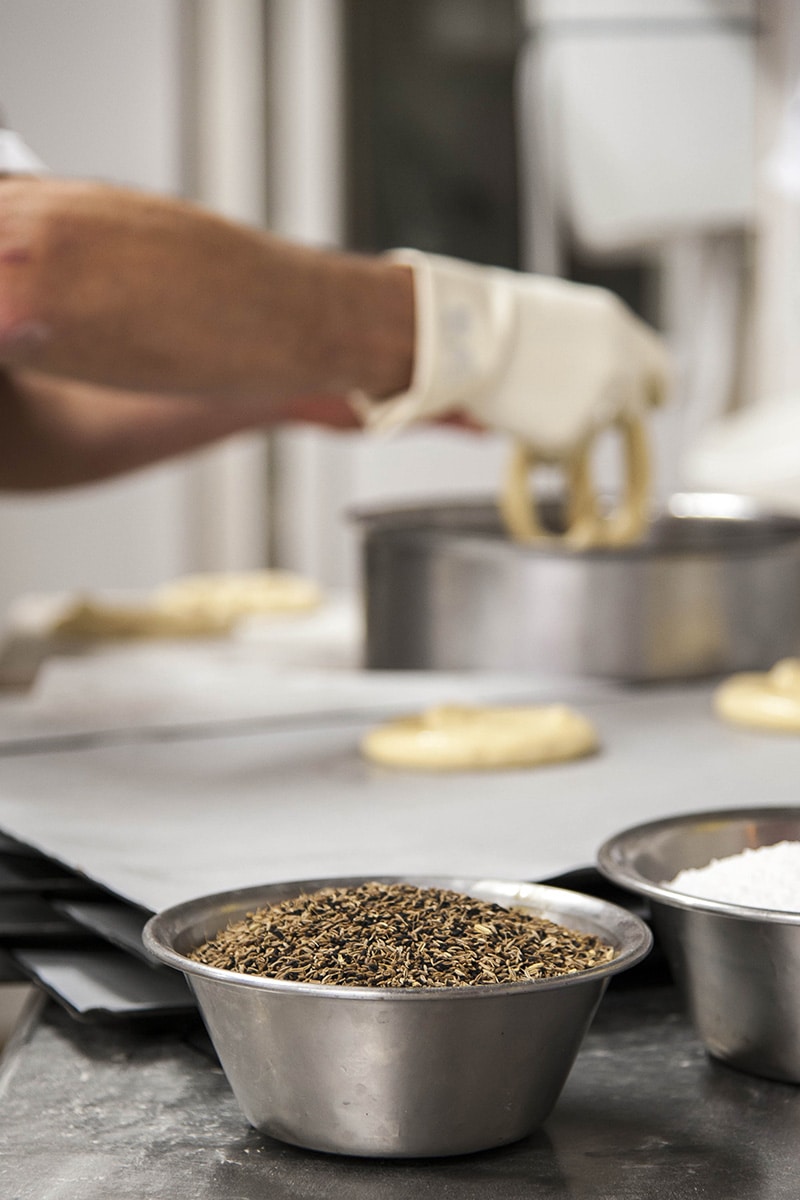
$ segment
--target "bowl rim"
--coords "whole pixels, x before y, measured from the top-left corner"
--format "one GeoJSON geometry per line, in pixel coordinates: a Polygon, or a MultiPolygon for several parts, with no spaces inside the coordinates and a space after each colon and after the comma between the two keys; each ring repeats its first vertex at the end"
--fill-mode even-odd
{"type": "MultiPolygon", "coordinates": [[[[776,505],[769,505],[747,494],[730,491],[679,490],[669,494],[662,502],[652,505],[650,523],[687,524],[710,521],[760,527],[765,534],[770,531],[778,540],[761,545],[704,547],[654,545],[646,540],[622,546],[576,550],[554,540],[540,544],[511,543],[485,533],[470,532],[455,525],[437,524],[437,518],[470,510],[497,512],[497,498],[486,494],[355,505],[348,510],[348,519],[364,536],[375,535],[427,547],[443,542],[450,551],[460,548],[471,555],[492,558],[506,555],[510,549],[523,558],[538,561],[580,562],[596,560],[604,562],[642,563],[679,561],[699,558],[713,560],[737,560],[768,551],[796,551],[800,535],[800,516],[776,505]]],[[[541,498],[546,502],[560,503],[563,497],[556,491],[541,498]]]]}
{"type": "Polygon", "coordinates": [[[625,859],[631,843],[653,835],[703,822],[714,823],[780,820],[796,820],[800,831],[800,806],[764,806],[700,810],[657,819],[626,828],[606,840],[597,852],[597,864],[600,872],[617,885],[670,907],[732,917],[749,921],[800,926],[800,911],[765,908],[694,896],[654,882],[643,875],[625,859]]]}
{"type": "Polygon", "coordinates": [[[622,906],[583,893],[548,885],[478,877],[395,875],[376,873],[318,880],[296,880],[278,881],[196,897],[165,909],[151,917],[144,926],[142,937],[146,950],[161,962],[183,972],[186,976],[269,992],[346,999],[360,998],[384,1002],[404,1002],[423,999],[441,1001],[489,998],[608,980],[611,976],[636,965],[651,951],[654,936],[646,922],[622,906]],[[508,898],[527,896],[556,906],[559,899],[598,921],[604,914],[627,941],[611,961],[570,974],[544,979],[458,987],[452,986],[395,988],[312,983],[249,975],[196,962],[172,948],[169,926],[176,921],[187,922],[207,909],[225,905],[239,906],[271,889],[291,887],[314,890],[327,886],[345,886],[372,881],[383,882],[404,882],[422,886],[448,887],[448,881],[462,886],[495,886],[505,889],[508,898]]]}

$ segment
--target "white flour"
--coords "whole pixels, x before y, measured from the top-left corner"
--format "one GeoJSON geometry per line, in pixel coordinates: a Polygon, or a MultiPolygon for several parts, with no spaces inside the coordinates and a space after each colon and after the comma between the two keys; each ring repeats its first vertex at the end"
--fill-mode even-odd
{"type": "Polygon", "coordinates": [[[683,870],[664,886],[688,895],[745,906],[781,911],[800,912],[800,842],[786,841],[769,846],[745,850],[733,856],[712,860],[706,867],[683,870]]]}

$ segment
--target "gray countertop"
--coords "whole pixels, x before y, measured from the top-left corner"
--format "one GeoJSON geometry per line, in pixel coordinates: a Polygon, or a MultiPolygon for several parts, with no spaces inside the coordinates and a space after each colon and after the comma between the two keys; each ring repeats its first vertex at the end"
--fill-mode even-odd
{"type": "MultiPolygon", "coordinates": [[[[711,713],[710,685],[656,689],[533,689],[530,699],[571,701],[597,723],[604,749],[596,758],[539,771],[433,778],[381,771],[361,761],[358,735],[387,713],[434,701],[430,681],[373,680],[260,674],[252,661],[240,671],[226,661],[217,672],[227,687],[224,704],[205,663],[182,683],[203,698],[193,708],[164,669],[112,705],[95,681],[70,676],[50,713],[0,705],[0,828],[150,910],[216,888],[351,872],[489,874],[532,879],[592,862],[603,839],[641,820],[706,808],[797,803],[800,741],[725,727],[711,713]]],[[[14,1200],[216,1200],[374,1198],[637,1200],[796,1200],[800,1192],[800,1089],[736,1073],[708,1059],[684,1017],[671,986],[614,986],[604,1001],[554,1113],[539,1134],[506,1149],[467,1158],[408,1163],[335,1158],[297,1150],[263,1137],[247,1126],[199,1026],[176,1028],[83,1026],[47,1004],[4,1057],[0,1079],[0,1196],[14,1200]]],[[[496,695],[523,699],[506,681],[495,681],[496,695]]],[[[487,699],[487,680],[468,685],[487,699]]]]}
{"type": "Polygon", "coordinates": [[[504,1149],[451,1159],[399,1161],[339,1158],[293,1148],[258,1134],[244,1120],[200,1027],[191,1022],[181,1029],[107,1028],[80,1025],[48,1005],[6,1054],[0,1074],[0,1195],[15,1200],[276,1200],[284,1198],[362,1200],[444,1198],[451,1200],[649,1200],[797,1200],[800,1175],[800,1089],[738,1073],[708,1058],[688,1026],[671,985],[613,986],[603,1001],[554,1113],[538,1133],[504,1149]]]}

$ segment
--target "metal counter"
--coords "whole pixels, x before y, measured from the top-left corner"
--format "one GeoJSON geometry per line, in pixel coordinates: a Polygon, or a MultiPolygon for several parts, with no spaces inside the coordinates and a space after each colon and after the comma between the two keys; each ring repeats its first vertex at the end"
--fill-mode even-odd
{"type": "MultiPolygon", "coordinates": [[[[215,712],[200,712],[160,685],[164,670],[134,693],[127,673],[125,705],[110,706],[102,728],[93,709],[76,731],[73,695],[99,708],[102,695],[81,680],[50,713],[0,711],[1,828],[119,896],[150,909],[209,890],[314,874],[442,870],[538,878],[591,862],[604,838],[635,822],[701,807],[797,803],[800,742],[726,727],[711,713],[709,684],[652,690],[576,688],[548,696],[530,684],[531,698],[571,701],[597,723],[604,746],[599,757],[536,773],[510,772],[491,777],[409,778],[366,765],[358,755],[358,734],[390,709],[414,708],[420,699],[395,678],[379,706],[359,682],[296,677],[296,710],[289,679],[252,668],[252,677],[226,661],[219,671],[237,706],[212,690],[209,670],[178,673],[215,712]]],[[[266,1197],[480,1200],[569,1197],[574,1200],[796,1200],[800,1192],[800,1089],[744,1075],[709,1060],[685,1019],[671,985],[630,986],[614,985],[603,1002],[554,1114],[538,1134],[511,1147],[471,1157],[411,1162],[341,1159],[294,1149],[261,1136],[246,1125],[195,1017],[182,1026],[82,1025],[48,1004],[6,1054],[0,1070],[0,1196],[13,1200],[254,1200],[266,1197]]]]}
{"type": "Polygon", "coordinates": [[[288,1199],[417,1200],[442,1196],[452,1200],[685,1200],[797,1200],[800,1177],[800,1089],[738,1073],[709,1059],[690,1030],[670,984],[635,987],[611,985],[552,1117],[536,1135],[500,1150],[451,1159],[398,1161],[340,1158],[296,1149],[255,1133],[242,1118],[201,1028],[191,1023],[179,1031],[84,1027],[49,1005],[5,1055],[0,1073],[0,1195],[15,1200],[270,1200],[288,1199]]]}

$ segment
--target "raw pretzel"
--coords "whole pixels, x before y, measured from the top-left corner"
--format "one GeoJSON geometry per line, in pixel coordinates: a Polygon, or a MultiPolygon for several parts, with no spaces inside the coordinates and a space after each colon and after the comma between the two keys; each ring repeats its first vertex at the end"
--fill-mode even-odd
{"type": "Polygon", "coordinates": [[[565,705],[551,704],[534,706],[490,706],[444,705],[421,713],[392,720],[369,731],[362,740],[361,751],[366,758],[383,765],[414,770],[447,771],[533,767],[583,757],[599,749],[599,740],[593,725],[581,714],[565,705]]]}
{"type": "Polygon", "coordinates": [[[620,505],[607,515],[601,511],[591,475],[590,461],[593,439],[584,442],[572,457],[563,461],[567,490],[566,528],[563,533],[553,533],[543,526],[527,480],[533,468],[550,463],[527,444],[516,442],[499,504],[501,516],[511,537],[520,543],[557,542],[576,550],[598,547],[619,547],[638,541],[648,526],[651,477],[649,448],[643,422],[636,416],[622,416],[615,424],[622,438],[625,457],[625,489],[620,505]]]}

